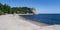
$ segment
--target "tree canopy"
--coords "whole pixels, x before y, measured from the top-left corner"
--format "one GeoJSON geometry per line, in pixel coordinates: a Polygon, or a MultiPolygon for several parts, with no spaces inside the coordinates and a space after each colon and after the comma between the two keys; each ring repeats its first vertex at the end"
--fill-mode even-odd
{"type": "Polygon", "coordinates": [[[12,7],[12,9],[9,5],[5,4],[1,4],[0,2],[0,14],[6,14],[4,13],[11,14],[15,14],[13,13],[20,14],[27,14],[27,13],[31,14],[32,13],[31,9],[32,11],[32,8],[26,7],[12,7]]]}

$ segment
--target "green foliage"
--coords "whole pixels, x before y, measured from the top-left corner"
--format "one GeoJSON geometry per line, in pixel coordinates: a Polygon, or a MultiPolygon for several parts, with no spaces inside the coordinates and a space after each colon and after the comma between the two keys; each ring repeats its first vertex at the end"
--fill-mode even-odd
{"type": "Polygon", "coordinates": [[[13,7],[12,10],[13,8],[14,12],[23,14],[32,13],[31,8],[25,7],[13,7]]]}
{"type": "Polygon", "coordinates": [[[13,13],[19,14],[23,14],[32,13],[31,9],[33,8],[23,7],[12,7],[12,9],[9,5],[5,4],[4,5],[0,3],[0,14],[6,14],[4,13],[11,14],[15,14],[13,13]]]}
{"type": "Polygon", "coordinates": [[[4,14],[5,13],[0,10],[0,15],[4,14]]]}

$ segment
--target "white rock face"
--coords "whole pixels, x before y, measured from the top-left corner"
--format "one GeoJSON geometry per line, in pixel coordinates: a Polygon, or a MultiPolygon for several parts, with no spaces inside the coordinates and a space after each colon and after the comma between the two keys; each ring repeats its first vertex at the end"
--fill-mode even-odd
{"type": "Polygon", "coordinates": [[[19,15],[12,16],[14,15],[1,15],[0,18],[0,30],[60,30],[60,25],[47,26],[43,27],[38,26],[31,23],[27,21],[25,20],[27,19],[22,19],[24,18],[17,16],[19,15]]]}
{"type": "Polygon", "coordinates": [[[40,26],[38,26],[26,21],[22,18],[20,17],[19,19],[18,15],[12,16],[14,15],[4,15],[0,16],[0,30],[34,30],[38,27],[40,26]]]}
{"type": "Polygon", "coordinates": [[[45,29],[43,30],[60,30],[60,25],[50,25],[52,26],[47,26],[43,27],[43,29],[41,30],[45,29]]]}

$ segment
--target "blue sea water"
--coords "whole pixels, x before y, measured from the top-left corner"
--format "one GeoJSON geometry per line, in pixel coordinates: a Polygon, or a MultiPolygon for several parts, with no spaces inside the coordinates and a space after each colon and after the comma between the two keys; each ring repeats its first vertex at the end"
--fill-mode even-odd
{"type": "Polygon", "coordinates": [[[24,18],[30,19],[34,21],[40,22],[48,24],[60,24],[60,14],[38,14],[36,15],[23,15],[24,18]]]}

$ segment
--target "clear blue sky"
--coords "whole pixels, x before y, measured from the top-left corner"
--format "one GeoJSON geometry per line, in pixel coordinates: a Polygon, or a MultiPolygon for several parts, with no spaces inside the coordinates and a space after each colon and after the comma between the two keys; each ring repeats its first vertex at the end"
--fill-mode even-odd
{"type": "Polygon", "coordinates": [[[5,4],[5,3],[11,6],[12,7],[16,7],[16,6],[20,7],[24,6],[23,7],[27,6],[28,7],[32,7],[36,8],[38,14],[39,13],[49,13],[47,14],[51,13],[55,13],[53,14],[58,13],[60,14],[60,0],[0,0],[1,3],[5,4]]]}

